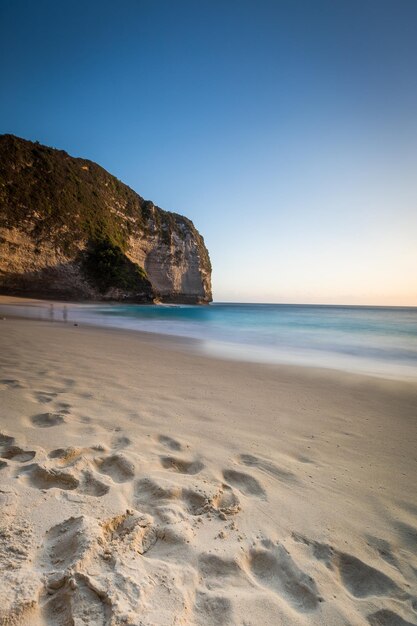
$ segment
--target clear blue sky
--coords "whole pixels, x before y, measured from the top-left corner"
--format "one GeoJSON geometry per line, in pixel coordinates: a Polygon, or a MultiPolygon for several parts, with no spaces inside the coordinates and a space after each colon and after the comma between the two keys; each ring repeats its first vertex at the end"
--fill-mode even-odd
{"type": "Polygon", "coordinates": [[[96,161],[160,207],[190,216],[204,236],[212,258],[214,299],[242,301],[417,304],[417,0],[291,0],[283,1],[207,0],[99,0],[0,0],[0,130],[44,143],[96,161]]]}

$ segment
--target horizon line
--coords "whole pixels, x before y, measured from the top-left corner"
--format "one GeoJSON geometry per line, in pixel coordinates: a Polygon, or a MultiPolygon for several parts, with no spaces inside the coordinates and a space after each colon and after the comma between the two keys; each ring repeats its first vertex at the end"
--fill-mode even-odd
{"type": "Polygon", "coordinates": [[[279,302],[261,302],[247,301],[221,300],[213,300],[210,304],[258,305],[277,306],[302,306],[306,307],[310,306],[315,307],[333,307],[356,308],[381,308],[388,309],[392,308],[413,309],[417,309],[417,305],[396,305],[392,304],[388,305],[380,304],[354,304],[320,303],[279,302]]]}

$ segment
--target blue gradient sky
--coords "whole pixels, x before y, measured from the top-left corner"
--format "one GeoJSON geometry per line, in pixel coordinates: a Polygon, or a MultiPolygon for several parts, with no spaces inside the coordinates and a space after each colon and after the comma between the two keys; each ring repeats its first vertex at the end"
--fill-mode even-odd
{"type": "Polygon", "coordinates": [[[189,215],[204,236],[212,257],[215,300],[396,304],[417,305],[417,2],[413,0],[287,0],[133,1],[0,0],[0,130],[67,150],[70,154],[93,159],[158,206],[189,215]]]}

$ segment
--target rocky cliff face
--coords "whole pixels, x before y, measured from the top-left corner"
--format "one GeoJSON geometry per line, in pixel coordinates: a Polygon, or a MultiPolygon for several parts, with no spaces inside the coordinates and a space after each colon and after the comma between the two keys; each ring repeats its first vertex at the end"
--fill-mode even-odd
{"type": "Polygon", "coordinates": [[[56,150],[9,135],[1,135],[0,140],[0,293],[52,298],[114,300],[149,302],[207,303],[211,301],[211,264],[203,239],[190,220],[180,215],[162,210],[136,193],[93,162],[71,157],[63,151],[56,150]]]}

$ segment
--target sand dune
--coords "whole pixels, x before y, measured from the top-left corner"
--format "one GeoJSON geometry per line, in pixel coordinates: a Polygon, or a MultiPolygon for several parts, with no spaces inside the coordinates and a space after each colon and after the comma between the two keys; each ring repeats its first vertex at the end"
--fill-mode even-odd
{"type": "Polygon", "coordinates": [[[403,626],[417,623],[417,392],[416,385],[327,372],[222,361],[201,357],[174,341],[139,334],[23,320],[5,320],[1,322],[0,434],[0,624],[46,626],[254,625],[403,626]]]}

